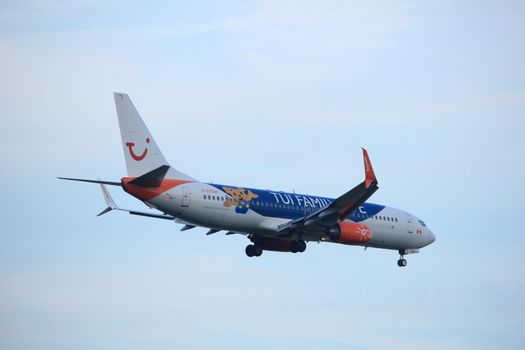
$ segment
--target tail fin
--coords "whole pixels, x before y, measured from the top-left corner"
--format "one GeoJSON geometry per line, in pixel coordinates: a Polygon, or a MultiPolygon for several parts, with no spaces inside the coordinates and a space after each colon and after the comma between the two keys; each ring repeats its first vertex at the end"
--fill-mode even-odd
{"type": "MultiPolygon", "coordinates": [[[[114,93],[114,96],[119,123],[122,141],[128,174],[130,177],[138,177],[160,167],[169,165],[141,118],[127,94],[121,93],[114,93]]],[[[170,166],[166,176],[168,178],[186,180],[193,180],[192,178],[170,166]]]]}

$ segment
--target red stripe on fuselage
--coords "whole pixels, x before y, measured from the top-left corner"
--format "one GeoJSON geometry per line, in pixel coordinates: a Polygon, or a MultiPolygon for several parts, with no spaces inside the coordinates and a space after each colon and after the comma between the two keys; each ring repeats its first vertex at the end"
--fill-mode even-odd
{"type": "Polygon", "coordinates": [[[166,179],[162,181],[159,187],[143,187],[131,184],[128,183],[136,178],[126,177],[122,178],[122,182],[124,190],[135,197],[141,200],[146,201],[158,196],[175,187],[184,184],[194,182],[189,180],[182,180],[166,179]]]}

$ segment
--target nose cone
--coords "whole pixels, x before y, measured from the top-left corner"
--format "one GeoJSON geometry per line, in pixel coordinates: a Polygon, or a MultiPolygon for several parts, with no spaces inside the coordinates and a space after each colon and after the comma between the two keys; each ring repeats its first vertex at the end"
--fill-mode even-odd
{"type": "Polygon", "coordinates": [[[428,245],[429,244],[433,243],[436,239],[436,237],[432,231],[430,230],[428,230],[428,237],[429,241],[428,245]]]}

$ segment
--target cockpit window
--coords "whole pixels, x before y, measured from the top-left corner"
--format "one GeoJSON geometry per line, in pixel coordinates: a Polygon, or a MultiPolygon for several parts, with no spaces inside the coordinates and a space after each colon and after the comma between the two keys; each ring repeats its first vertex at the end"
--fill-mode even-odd
{"type": "Polygon", "coordinates": [[[422,220],[418,220],[421,225],[421,226],[426,227],[426,225],[422,220]]]}

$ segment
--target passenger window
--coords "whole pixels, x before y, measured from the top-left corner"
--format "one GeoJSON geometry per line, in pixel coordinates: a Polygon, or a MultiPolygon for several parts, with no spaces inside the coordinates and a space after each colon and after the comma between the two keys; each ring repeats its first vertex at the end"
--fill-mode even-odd
{"type": "Polygon", "coordinates": [[[206,199],[206,195],[203,195],[203,199],[206,199]]]}
{"type": "Polygon", "coordinates": [[[211,196],[209,194],[208,196],[208,200],[211,200],[211,196]]]}

